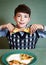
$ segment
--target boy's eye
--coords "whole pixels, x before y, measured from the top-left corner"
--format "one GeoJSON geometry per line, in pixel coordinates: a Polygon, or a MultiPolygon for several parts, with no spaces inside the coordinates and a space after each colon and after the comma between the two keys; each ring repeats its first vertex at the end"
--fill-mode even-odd
{"type": "Polygon", "coordinates": [[[20,17],[20,15],[17,16],[20,17]]]}
{"type": "Polygon", "coordinates": [[[27,18],[26,14],[24,17],[27,18]]]}

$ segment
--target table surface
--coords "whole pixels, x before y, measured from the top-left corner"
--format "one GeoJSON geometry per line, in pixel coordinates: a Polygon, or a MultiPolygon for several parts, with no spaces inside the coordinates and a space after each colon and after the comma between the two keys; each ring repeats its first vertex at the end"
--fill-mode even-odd
{"type": "MultiPolygon", "coordinates": [[[[21,51],[25,51],[30,52],[36,55],[37,56],[37,60],[33,63],[30,65],[46,65],[46,48],[38,48],[36,49],[25,50],[21,50],[21,51]]],[[[2,56],[6,53],[13,51],[14,51],[16,50],[6,49],[0,49],[0,65],[4,65],[1,60],[2,56]]]]}

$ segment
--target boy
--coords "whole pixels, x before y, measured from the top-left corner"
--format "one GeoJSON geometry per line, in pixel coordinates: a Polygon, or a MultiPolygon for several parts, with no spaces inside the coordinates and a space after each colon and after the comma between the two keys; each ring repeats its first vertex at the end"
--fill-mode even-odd
{"type": "Polygon", "coordinates": [[[15,10],[14,15],[14,20],[16,21],[16,25],[10,23],[6,24],[0,26],[0,38],[2,36],[6,36],[9,42],[9,45],[10,49],[34,49],[36,45],[37,41],[39,37],[46,38],[46,26],[44,26],[40,24],[35,24],[28,26],[28,24],[30,20],[31,11],[29,7],[24,4],[20,4],[15,10]]]}

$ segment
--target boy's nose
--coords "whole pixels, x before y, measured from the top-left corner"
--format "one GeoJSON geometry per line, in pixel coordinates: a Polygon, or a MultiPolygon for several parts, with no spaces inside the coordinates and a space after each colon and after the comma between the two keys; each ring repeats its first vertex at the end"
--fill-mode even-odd
{"type": "Polygon", "coordinates": [[[25,20],[23,19],[25,18],[21,17],[21,21],[25,20]]]}

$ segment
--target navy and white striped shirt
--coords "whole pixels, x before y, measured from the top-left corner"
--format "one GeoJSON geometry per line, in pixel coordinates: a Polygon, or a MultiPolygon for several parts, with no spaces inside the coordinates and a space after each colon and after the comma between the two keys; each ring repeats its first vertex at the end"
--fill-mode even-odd
{"type": "Polygon", "coordinates": [[[34,34],[30,35],[32,34],[25,32],[19,32],[11,34],[10,33],[7,29],[3,30],[0,30],[0,37],[5,36],[6,36],[9,42],[9,45],[10,49],[34,49],[38,40],[38,38],[42,37],[40,38],[46,38],[46,27],[45,25],[44,30],[37,30],[34,34]]]}

